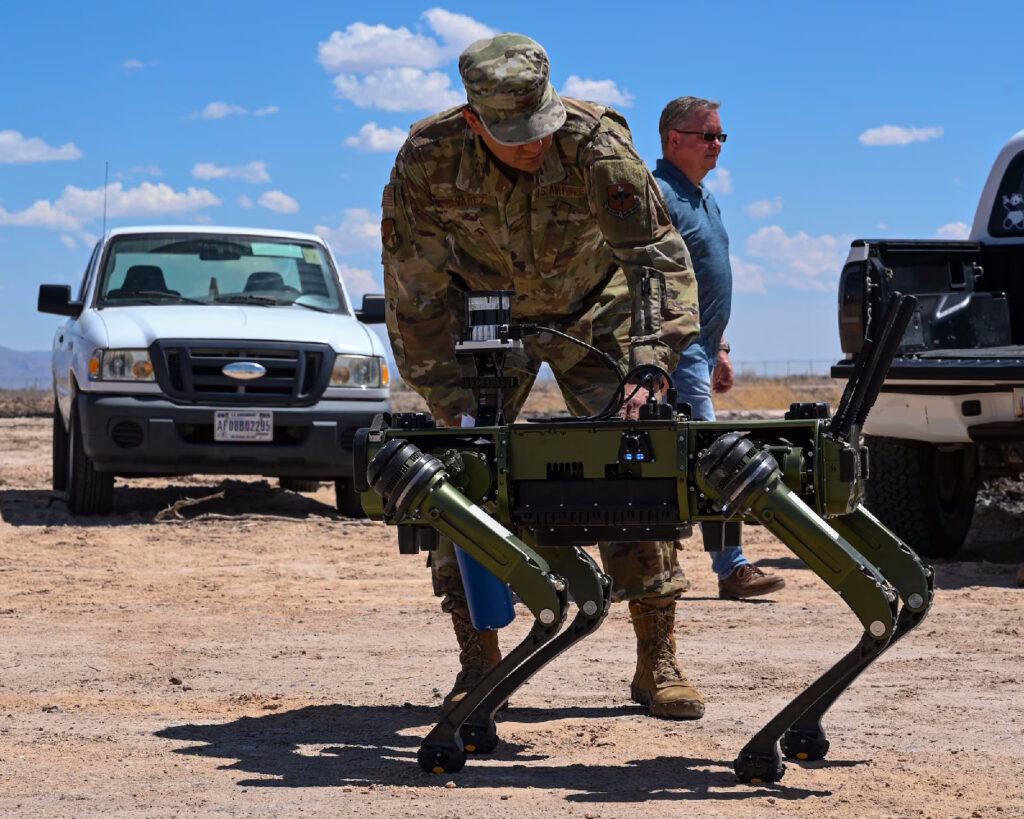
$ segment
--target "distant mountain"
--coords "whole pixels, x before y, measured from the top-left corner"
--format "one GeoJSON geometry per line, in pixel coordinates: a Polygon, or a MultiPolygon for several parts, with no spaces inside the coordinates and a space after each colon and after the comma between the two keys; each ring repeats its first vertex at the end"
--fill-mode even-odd
{"type": "Polygon", "coordinates": [[[0,346],[0,388],[9,387],[18,388],[32,386],[32,382],[37,382],[40,387],[47,388],[51,381],[50,366],[50,353],[46,351],[22,351],[14,350],[0,346]]]}

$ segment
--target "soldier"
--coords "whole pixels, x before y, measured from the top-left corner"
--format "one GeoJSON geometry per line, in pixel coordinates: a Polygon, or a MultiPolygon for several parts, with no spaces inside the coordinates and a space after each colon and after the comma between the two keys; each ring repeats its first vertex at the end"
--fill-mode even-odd
{"type": "MultiPolygon", "coordinates": [[[[549,82],[550,65],[544,48],[525,36],[507,33],[470,44],[458,61],[469,103],[416,123],[400,151],[383,195],[382,240],[388,328],[400,374],[424,398],[437,421],[456,426],[476,411],[473,393],[460,385],[463,374],[453,349],[462,329],[462,294],[468,291],[513,290],[512,319],[544,324],[593,344],[627,368],[652,362],[672,372],[681,351],[699,334],[696,285],[687,249],[672,225],[658,186],[634,149],[626,120],[612,108],[559,96],[549,82]]],[[[704,702],[676,662],[674,635],[675,599],[687,584],[674,563],[672,544],[649,542],[601,546],[602,562],[614,581],[613,600],[627,600],[638,642],[638,663],[630,694],[656,717],[701,718],[704,702]]],[[[550,364],[568,406],[575,414],[594,414],[604,407],[617,383],[609,369],[585,349],[547,333],[525,339],[521,354],[508,353],[504,373],[520,377],[520,387],[509,390],[504,401],[505,418],[515,419],[543,362],[550,364]]],[[[434,590],[451,616],[460,647],[461,670],[444,704],[451,708],[501,659],[496,632],[473,629],[452,544],[443,542],[431,559],[434,590]]],[[[625,409],[633,418],[647,395],[642,388],[625,409]]]]}

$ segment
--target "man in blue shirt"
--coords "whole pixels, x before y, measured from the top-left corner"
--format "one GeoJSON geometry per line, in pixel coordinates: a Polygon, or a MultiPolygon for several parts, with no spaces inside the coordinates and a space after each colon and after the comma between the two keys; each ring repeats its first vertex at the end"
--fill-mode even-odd
{"type": "MultiPolygon", "coordinates": [[[[701,331],[698,339],[683,351],[673,377],[679,400],[691,404],[694,420],[715,420],[711,393],[726,393],[734,384],[734,371],[729,358],[730,346],[722,340],[731,310],[732,276],[728,248],[728,239],[717,202],[701,181],[716,165],[726,138],[718,111],[720,103],[694,97],[681,97],[670,102],[662,112],[659,125],[663,154],[653,173],[666,199],[672,221],[688,247],[697,280],[701,331]]],[[[711,553],[713,568],[719,579],[719,597],[737,599],[767,594],[782,588],[785,582],[781,577],[767,574],[747,560],[739,544],[711,553]]]]}

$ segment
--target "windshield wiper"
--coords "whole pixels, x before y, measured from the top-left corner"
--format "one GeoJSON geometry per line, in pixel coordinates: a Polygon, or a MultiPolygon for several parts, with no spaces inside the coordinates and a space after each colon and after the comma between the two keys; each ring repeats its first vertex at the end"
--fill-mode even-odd
{"type": "Polygon", "coordinates": [[[234,294],[227,294],[215,297],[214,301],[221,303],[239,303],[256,304],[266,306],[275,306],[279,305],[290,304],[291,302],[271,297],[251,294],[238,293],[234,294]]]}
{"type": "Polygon", "coordinates": [[[203,305],[208,303],[201,300],[183,296],[179,294],[160,290],[135,290],[131,291],[119,291],[116,295],[112,297],[108,294],[105,298],[106,304],[112,304],[123,300],[127,301],[143,299],[148,300],[158,299],[162,301],[172,300],[176,302],[203,305]]]}
{"type": "Polygon", "coordinates": [[[308,309],[323,313],[334,313],[335,311],[329,309],[298,301],[295,301],[290,303],[294,306],[302,307],[308,309]]]}

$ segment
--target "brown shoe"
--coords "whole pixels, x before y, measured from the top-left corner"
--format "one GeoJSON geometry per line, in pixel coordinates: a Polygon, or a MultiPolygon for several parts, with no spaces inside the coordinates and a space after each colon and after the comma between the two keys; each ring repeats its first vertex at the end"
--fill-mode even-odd
{"type": "Polygon", "coordinates": [[[651,716],[666,719],[701,719],[705,710],[703,698],[680,669],[676,657],[676,645],[674,636],[675,602],[673,598],[654,598],[641,601],[629,601],[631,619],[637,638],[637,667],[631,686],[631,696],[634,701],[645,706],[651,716]]]}
{"type": "Polygon", "coordinates": [[[496,630],[478,631],[473,627],[468,610],[456,609],[451,612],[454,630],[460,647],[460,671],[456,678],[453,688],[443,700],[443,712],[447,713],[459,703],[473,687],[477,685],[490,670],[500,662],[501,655],[498,643],[498,634],[496,630]]]}
{"type": "Polygon", "coordinates": [[[742,599],[769,594],[780,589],[785,586],[785,581],[781,576],[767,574],[756,566],[747,563],[738,567],[723,580],[719,580],[719,598],[724,599],[742,599]]]}

